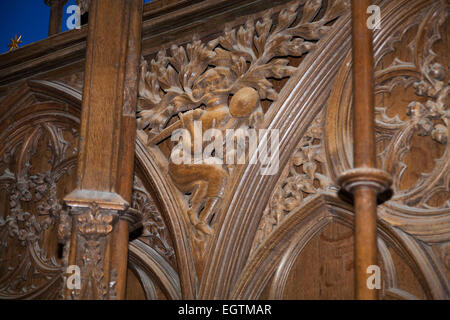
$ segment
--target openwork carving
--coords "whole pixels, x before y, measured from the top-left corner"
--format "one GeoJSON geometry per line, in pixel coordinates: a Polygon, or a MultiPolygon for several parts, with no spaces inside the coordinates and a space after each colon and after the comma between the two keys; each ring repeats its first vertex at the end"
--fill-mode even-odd
{"type": "MultiPolygon", "coordinates": [[[[192,132],[194,120],[201,121],[203,131],[212,128],[222,130],[239,128],[245,130],[262,127],[263,123],[261,100],[275,101],[278,95],[273,83],[273,79],[283,79],[292,75],[298,69],[291,65],[288,57],[300,57],[315,48],[317,42],[331,29],[330,24],[348,8],[348,2],[342,0],[328,1],[326,9],[321,1],[304,0],[291,3],[274,18],[272,11],[268,11],[259,19],[248,19],[244,26],[236,29],[226,28],[224,35],[205,44],[196,38],[185,47],[172,46],[169,57],[164,49],[149,63],[142,61],[138,120],[139,128],[148,132],[148,142],[150,146],[159,144],[179,128],[185,128],[192,132]]],[[[186,217],[202,235],[209,235],[213,233],[212,225],[224,194],[225,187],[230,179],[234,165],[216,164],[186,164],[176,165],[169,162],[169,174],[177,188],[182,192],[190,196],[186,217]]],[[[187,150],[194,150],[194,143],[188,143],[187,150]]]]}
{"type": "MultiPolygon", "coordinates": [[[[107,274],[105,270],[105,249],[111,238],[111,229],[116,220],[117,212],[100,208],[96,204],[88,208],[71,208],[71,215],[63,203],[63,198],[74,185],[74,175],[77,163],[78,149],[78,116],[71,107],[63,103],[49,102],[41,103],[33,93],[29,93],[30,87],[26,84],[12,97],[6,97],[1,108],[9,112],[6,117],[0,113],[0,143],[0,250],[0,299],[58,299],[62,298],[77,299],[116,299],[117,272],[113,269],[107,274]],[[81,268],[81,289],[68,290],[64,283],[71,274],[67,272],[69,264],[69,243],[71,238],[72,220],[76,223],[78,253],[74,264],[81,268]],[[14,108],[8,105],[10,100],[14,101],[14,108]],[[17,100],[16,96],[24,99],[25,103],[17,100]]],[[[173,266],[170,270],[176,269],[176,259],[168,229],[141,181],[137,179],[135,186],[132,205],[134,209],[139,210],[144,220],[144,232],[140,239],[146,245],[152,247],[173,266]]],[[[48,85],[61,88],[59,83],[30,83],[44,92],[48,85]]],[[[52,99],[42,94],[39,99],[47,101],[52,99]]],[[[58,92],[63,98],[64,93],[58,92]]]]}
{"type": "Polygon", "coordinates": [[[0,297],[7,298],[41,297],[58,298],[62,275],[61,263],[57,253],[56,227],[66,213],[63,207],[59,192],[59,182],[71,174],[75,166],[75,155],[77,151],[77,133],[64,125],[49,122],[44,124],[29,128],[25,132],[20,139],[6,143],[2,153],[2,164],[3,172],[0,176],[0,189],[9,201],[6,210],[0,215],[0,262],[2,270],[0,280],[0,297]],[[36,162],[36,157],[39,153],[41,158],[46,152],[50,155],[47,159],[47,164],[36,162]],[[17,253],[15,259],[1,260],[12,250],[17,253]],[[45,294],[40,291],[44,288],[50,288],[45,294]]]}
{"type": "MultiPolygon", "coordinates": [[[[389,110],[390,105],[381,106],[377,107],[377,142],[385,148],[378,156],[383,168],[395,176],[394,188],[396,192],[395,201],[411,206],[429,209],[436,206],[449,208],[450,202],[450,196],[439,205],[431,205],[430,201],[437,193],[442,194],[450,191],[450,179],[448,153],[448,146],[440,158],[436,160],[435,169],[428,173],[424,171],[414,184],[408,187],[402,185],[404,175],[408,170],[408,166],[403,159],[414,150],[414,137],[430,137],[429,143],[437,143],[447,147],[448,141],[448,126],[450,115],[447,105],[450,90],[448,78],[447,62],[444,57],[437,54],[434,46],[439,42],[445,41],[440,32],[444,32],[448,14],[447,5],[443,2],[425,14],[424,20],[417,24],[418,31],[413,40],[409,45],[411,52],[407,60],[404,54],[396,57],[389,66],[379,69],[376,74],[376,93],[380,96],[387,94],[391,95],[399,86],[407,90],[411,88],[416,96],[410,103],[404,106],[404,112],[407,117],[389,110]]],[[[393,47],[396,42],[404,43],[401,34],[391,38],[389,45],[393,47]]]]}
{"type": "MultiPolygon", "coordinates": [[[[439,250],[449,250],[445,245],[450,239],[450,177],[448,149],[448,126],[449,114],[448,107],[449,85],[448,58],[448,37],[443,35],[447,32],[448,20],[448,2],[438,1],[416,1],[415,5],[422,5],[421,9],[412,14],[405,14],[399,22],[386,22],[376,44],[375,87],[377,166],[393,176],[393,197],[378,207],[378,215],[381,221],[394,227],[405,242],[415,261],[421,268],[431,291],[430,296],[439,296],[444,297],[448,295],[448,285],[444,255],[439,250]]],[[[327,138],[326,149],[329,162],[331,176],[333,180],[352,167],[353,159],[352,153],[351,98],[352,93],[351,76],[351,55],[348,55],[337,77],[330,99],[326,127],[327,138]]],[[[400,5],[406,13],[409,9],[405,2],[400,5]]]]}
{"type": "MultiPolygon", "coordinates": [[[[450,236],[449,200],[450,196],[450,172],[448,150],[448,129],[449,113],[448,109],[449,83],[449,75],[446,56],[448,49],[448,40],[443,34],[448,23],[448,4],[444,1],[435,1],[414,17],[409,18],[404,27],[400,28],[393,27],[389,37],[385,40],[376,57],[375,89],[376,95],[376,138],[378,167],[392,174],[394,195],[390,201],[380,207],[381,216],[391,223],[427,242],[448,241],[450,236]]],[[[331,97],[330,106],[337,102],[341,109],[335,111],[331,110],[327,130],[344,127],[351,128],[349,122],[351,89],[348,66],[344,66],[331,97]]],[[[334,178],[351,167],[352,162],[350,129],[344,134],[335,131],[327,144],[330,159],[332,159],[332,170],[334,178]]]]}
{"type": "Polygon", "coordinates": [[[331,179],[327,176],[326,165],[326,158],[323,146],[323,130],[324,116],[325,112],[322,111],[314,120],[301,140],[298,147],[277,186],[268,206],[265,210],[253,246],[253,250],[258,247],[269,234],[281,224],[291,211],[300,206],[304,200],[310,196],[326,190],[331,187],[331,179]]]}
{"type": "Polygon", "coordinates": [[[136,210],[140,215],[142,220],[143,230],[142,235],[138,238],[141,240],[152,248],[171,263],[172,267],[176,267],[176,262],[175,253],[169,231],[155,203],[145,188],[141,180],[136,176],[135,177],[133,191],[132,195],[131,210],[136,210]]]}

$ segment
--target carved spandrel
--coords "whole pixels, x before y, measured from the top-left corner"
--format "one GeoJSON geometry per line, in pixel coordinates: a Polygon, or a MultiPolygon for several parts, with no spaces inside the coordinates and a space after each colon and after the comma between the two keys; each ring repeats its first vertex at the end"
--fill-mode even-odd
{"type": "MultiPolygon", "coordinates": [[[[380,33],[379,43],[375,42],[376,54],[375,91],[377,163],[378,167],[390,173],[393,178],[393,195],[390,201],[383,203],[378,209],[378,216],[381,221],[395,227],[404,238],[410,251],[414,253],[415,262],[424,270],[426,281],[432,289],[432,295],[443,297],[447,295],[446,268],[438,248],[450,240],[450,212],[448,207],[450,198],[448,143],[448,78],[448,37],[444,36],[448,27],[448,4],[444,1],[423,1],[421,9],[413,14],[405,14],[398,23],[386,22],[380,33]]],[[[326,131],[327,137],[326,150],[331,176],[334,181],[343,172],[351,168],[353,160],[352,152],[351,97],[353,88],[351,82],[351,55],[349,54],[341,67],[331,94],[327,114],[326,131]]],[[[410,12],[403,2],[402,9],[406,13],[410,12]]]]}
{"type": "MultiPolygon", "coordinates": [[[[376,135],[378,166],[391,174],[393,178],[393,198],[380,207],[379,214],[383,219],[422,240],[430,243],[448,241],[450,235],[448,202],[450,195],[450,176],[448,150],[448,112],[449,75],[446,59],[448,49],[448,39],[444,36],[448,19],[448,5],[442,1],[433,1],[416,15],[407,18],[402,28],[393,27],[391,32],[378,51],[376,58],[375,88],[376,98],[376,135]]],[[[330,166],[333,179],[342,172],[350,168],[352,162],[351,139],[351,126],[348,120],[351,110],[351,91],[350,64],[344,64],[331,95],[327,123],[327,156],[332,160],[330,166]],[[336,128],[345,128],[344,133],[336,132],[336,128]]]]}
{"type": "Polygon", "coordinates": [[[450,89],[446,54],[448,47],[448,41],[443,35],[446,31],[446,21],[448,21],[448,9],[444,2],[435,2],[434,7],[412,22],[409,27],[390,38],[382,56],[378,58],[378,66],[376,74],[377,112],[377,130],[378,158],[380,165],[395,176],[394,185],[395,196],[393,200],[406,205],[426,209],[448,207],[450,194],[450,176],[448,166],[448,125],[450,114],[447,107],[450,89]]]}
{"type": "Polygon", "coordinates": [[[164,220],[156,204],[147,190],[139,177],[135,175],[131,205],[129,210],[136,211],[141,220],[142,228],[142,232],[138,238],[151,247],[163,257],[176,269],[176,258],[170,233],[164,220]]]}
{"type": "Polygon", "coordinates": [[[300,206],[309,197],[322,191],[326,191],[333,187],[327,168],[327,162],[323,143],[323,131],[325,111],[322,111],[314,120],[299,143],[297,150],[292,157],[288,167],[284,169],[284,173],[281,177],[261,220],[252,250],[256,249],[272,231],[276,229],[291,212],[291,211],[300,206]]]}
{"type": "MultiPolygon", "coordinates": [[[[139,90],[140,98],[138,114],[139,128],[148,134],[149,147],[156,145],[168,160],[172,147],[166,140],[176,128],[189,128],[195,120],[201,120],[204,130],[213,127],[220,130],[241,128],[246,129],[264,127],[264,119],[262,103],[271,102],[277,99],[279,93],[276,89],[275,81],[289,78],[297,69],[289,57],[302,57],[316,47],[318,41],[330,31],[332,22],[348,8],[348,1],[329,1],[326,5],[320,1],[295,1],[289,4],[280,12],[275,14],[271,11],[264,12],[261,16],[249,18],[241,27],[233,29],[227,28],[222,36],[207,43],[197,39],[185,46],[172,46],[169,56],[164,49],[149,63],[143,60],[139,90]],[[238,112],[233,111],[233,101],[238,101],[238,112]]],[[[169,163],[168,173],[177,188],[187,196],[185,218],[194,227],[193,233],[201,244],[215,231],[213,226],[219,212],[226,187],[233,174],[234,165],[183,165],[175,166],[169,163]]]]}

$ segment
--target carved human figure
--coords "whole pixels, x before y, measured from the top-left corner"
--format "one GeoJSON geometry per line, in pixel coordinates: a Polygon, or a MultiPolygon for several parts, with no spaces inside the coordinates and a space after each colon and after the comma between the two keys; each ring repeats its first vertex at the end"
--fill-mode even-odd
{"type": "MultiPolygon", "coordinates": [[[[314,49],[317,43],[332,28],[329,24],[349,9],[349,3],[345,0],[328,1],[327,9],[319,15],[323,6],[317,1],[295,1],[288,5],[278,14],[278,18],[274,19],[274,11],[268,10],[258,18],[250,17],[241,26],[234,28],[227,26],[221,36],[205,43],[196,34],[190,43],[182,46],[172,45],[167,56],[167,49],[160,50],[149,64],[143,58],[141,66],[141,79],[139,83],[138,128],[148,133],[148,146],[154,146],[170,136],[177,128],[187,128],[192,135],[195,119],[202,123],[202,133],[212,127],[226,133],[226,129],[242,129],[235,132],[239,139],[251,132],[244,129],[258,127],[263,114],[259,101],[276,101],[279,96],[272,80],[282,80],[288,78],[298,70],[288,57],[300,57],[314,49]],[[180,121],[173,123],[173,118],[182,113],[180,121]]],[[[201,163],[185,164],[169,163],[169,173],[177,188],[186,194],[191,193],[188,215],[191,222],[199,229],[207,233],[212,233],[210,226],[223,194],[223,190],[232,167],[216,163],[201,163]]],[[[187,141],[182,150],[192,150],[193,146],[191,141],[187,141]]],[[[237,150],[237,155],[247,147],[240,145],[237,150]]],[[[234,156],[227,151],[226,156],[234,156]]]]}
{"type": "MultiPolygon", "coordinates": [[[[193,140],[182,142],[188,144],[184,150],[191,150],[193,155],[195,133],[194,122],[197,121],[201,123],[202,134],[209,129],[217,129],[224,133],[229,129],[246,128],[251,123],[255,123],[262,115],[262,110],[259,103],[259,96],[255,89],[248,87],[241,88],[232,97],[228,106],[228,94],[219,92],[228,86],[225,73],[220,73],[213,69],[205,73],[204,79],[200,82],[200,86],[209,86],[206,91],[217,93],[209,98],[204,109],[196,109],[179,116],[183,128],[188,130],[193,140]]],[[[171,161],[169,163],[169,175],[177,187],[184,193],[191,193],[190,204],[188,215],[190,222],[201,231],[207,234],[212,234],[211,224],[216,211],[224,193],[224,188],[229,177],[228,171],[223,163],[223,154],[216,153],[212,156],[220,161],[207,163],[200,161],[189,164],[177,164],[171,161]]],[[[228,153],[234,150],[227,150],[228,153]]]]}

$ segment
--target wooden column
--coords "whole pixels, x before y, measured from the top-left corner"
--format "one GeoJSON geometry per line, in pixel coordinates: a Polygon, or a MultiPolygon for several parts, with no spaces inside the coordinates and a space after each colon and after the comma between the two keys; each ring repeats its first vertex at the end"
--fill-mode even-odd
{"type": "Polygon", "coordinates": [[[367,280],[373,273],[367,273],[368,266],[377,265],[377,195],[389,188],[391,181],[390,177],[386,172],[376,169],[375,136],[374,87],[372,32],[367,26],[367,9],[370,5],[370,0],[352,0],[353,86],[353,110],[354,114],[353,123],[354,130],[353,139],[354,169],[345,172],[339,179],[339,183],[343,189],[353,193],[354,199],[355,223],[355,295],[356,299],[373,300],[378,298],[378,290],[367,287],[367,280]]]}
{"type": "Polygon", "coordinates": [[[142,8],[143,0],[102,0],[92,2],[90,6],[84,87],[82,105],[80,150],[78,162],[77,188],[64,198],[66,202],[71,208],[72,220],[72,235],[66,264],[78,266],[81,270],[81,289],[65,289],[65,297],[69,299],[123,299],[125,295],[127,266],[128,224],[130,217],[127,213],[133,181],[135,126],[135,111],[137,96],[137,84],[141,47],[142,8]]]}
{"type": "Polygon", "coordinates": [[[48,34],[49,36],[60,33],[62,28],[62,21],[64,5],[66,4],[68,0],[45,0],[45,3],[49,6],[50,6],[51,11],[50,13],[49,30],[48,34]]]}

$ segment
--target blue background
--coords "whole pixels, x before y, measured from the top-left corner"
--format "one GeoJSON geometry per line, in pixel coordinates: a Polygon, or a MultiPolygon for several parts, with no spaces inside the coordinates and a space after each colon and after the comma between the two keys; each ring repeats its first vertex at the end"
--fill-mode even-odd
{"type": "MultiPolygon", "coordinates": [[[[50,15],[50,8],[44,2],[44,0],[0,0],[0,53],[4,53],[8,51],[8,45],[12,37],[22,35],[22,42],[19,47],[44,39],[48,36],[49,19],[50,15]]],[[[76,4],[76,0],[69,0],[64,8],[63,25],[62,32],[67,31],[66,22],[69,15],[66,12],[67,7],[76,4]]],[[[144,0],[145,4],[153,0],[144,0]]]]}

